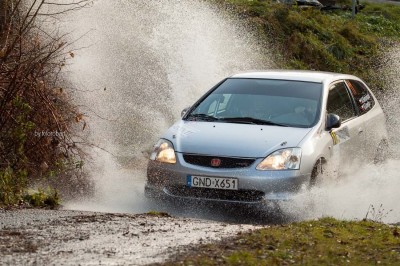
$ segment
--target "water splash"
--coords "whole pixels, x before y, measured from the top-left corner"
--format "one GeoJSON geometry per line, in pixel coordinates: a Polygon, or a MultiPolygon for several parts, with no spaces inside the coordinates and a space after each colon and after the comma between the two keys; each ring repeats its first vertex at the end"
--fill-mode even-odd
{"type": "Polygon", "coordinates": [[[95,150],[90,171],[96,184],[97,192],[93,203],[70,202],[65,204],[68,208],[110,211],[141,211],[145,205],[142,194],[145,176],[146,153],[161,135],[179,116],[182,109],[191,104],[217,82],[227,76],[245,70],[270,68],[272,64],[268,59],[268,52],[263,44],[255,38],[254,31],[232,16],[227,11],[216,8],[203,1],[181,1],[177,0],[163,1],[114,1],[98,0],[91,9],[84,9],[66,18],[65,29],[73,32],[74,38],[85,35],[75,43],[76,47],[87,47],[75,52],[73,62],[69,67],[71,82],[76,85],[75,101],[82,105],[81,110],[85,113],[89,128],[86,136],[89,141],[107,150],[116,156],[111,156],[99,149],[95,150]]]}
{"type": "Polygon", "coordinates": [[[400,46],[388,52],[386,56],[387,61],[385,65],[381,70],[381,74],[384,78],[386,92],[380,96],[380,103],[387,117],[387,124],[390,140],[391,158],[383,164],[377,165],[371,163],[360,167],[356,167],[349,169],[345,169],[345,174],[338,180],[333,181],[329,176],[326,176],[323,183],[309,192],[298,196],[293,202],[281,205],[285,211],[292,214],[298,219],[302,220],[330,216],[341,219],[360,219],[367,218],[389,223],[396,223],[400,221],[400,209],[398,203],[400,200],[400,195],[399,191],[400,185],[400,153],[398,149],[400,145],[400,139],[398,133],[400,127],[399,108],[400,86],[400,46]]]}
{"type": "MultiPolygon", "coordinates": [[[[90,126],[88,137],[90,141],[117,155],[117,159],[100,150],[95,151],[91,172],[97,186],[96,197],[88,202],[69,202],[66,207],[87,210],[141,212],[147,209],[142,193],[145,176],[146,158],[143,154],[172,122],[179,117],[180,110],[191,104],[214,84],[227,75],[244,70],[269,68],[274,65],[268,58],[268,52],[251,31],[227,13],[212,7],[201,1],[103,1],[96,2],[93,8],[76,13],[66,28],[74,31],[75,37],[91,31],[75,45],[89,47],[76,52],[74,61],[70,68],[71,79],[79,90],[76,94],[76,102],[81,103],[90,126]]],[[[400,211],[396,204],[400,199],[397,189],[400,185],[398,153],[393,153],[395,157],[382,165],[367,165],[357,169],[347,169],[347,173],[339,182],[327,181],[319,187],[314,188],[308,194],[300,195],[292,203],[282,206],[284,210],[300,219],[307,219],[328,216],[345,219],[361,219],[366,216],[371,204],[385,215],[381,218],[386,222],[399,222],[400,211]]],[[[397,114],[400,92],[400,48],[388,52],[389,60],[382,72],[385,76],[388,92],[381,96],[380,102],[386,114],[393,152],[399,147],[400,141],[397,131],[400,124],[397,114]]],[[[379,218],[370,213],[368,218],[379,218]]]]}

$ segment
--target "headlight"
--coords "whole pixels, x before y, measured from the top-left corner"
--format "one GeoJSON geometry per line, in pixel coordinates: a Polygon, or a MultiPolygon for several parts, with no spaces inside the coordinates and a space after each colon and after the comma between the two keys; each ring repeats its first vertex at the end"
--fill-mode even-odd
{"type": "Polygon", "coordinates": [[[164,139],[160,139],[153,147],[153,151],[150,157],[151,160],[154,160],[165,163],[169,163],[173,164],[176,163],[176,158],[174,149],[172,143],[169,141],[164,139]]]}
{"type": "Polygon", "coordinates": [[[271,154],[267,157],[261,162],[259,164],[256,168],[258,170],[287,170],[291,169],[296,170],[300,168],[301,154],[301,148],[291,148],[279,150],[271,154]]]}

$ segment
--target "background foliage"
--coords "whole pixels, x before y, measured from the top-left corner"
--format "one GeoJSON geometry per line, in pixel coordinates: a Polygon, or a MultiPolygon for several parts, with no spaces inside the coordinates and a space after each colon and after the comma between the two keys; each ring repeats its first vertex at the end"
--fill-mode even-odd
{"type": "MultiPolygon", "coordinates": [[[[264,37],[266,42],[277,50],[277,60],[282,68],[315,70],[354,74],[366,80],[375,90],[384,88],[376,71],[380,66],[380,55],[395,42],[400,41],[400,6],[385,4],[362,3],[366,6],[353,20],[350,9],[328,11],[324,11],[315,8],[278,4],[271,1],[261,0],[214,0],[219,4],[232,9],[242,17],[247,18],[251,24],[257,25],[260,35],[264,37]]],[[[338,1],[337,5],[350,7],[352,1],[348,0],[338,1]]]]}

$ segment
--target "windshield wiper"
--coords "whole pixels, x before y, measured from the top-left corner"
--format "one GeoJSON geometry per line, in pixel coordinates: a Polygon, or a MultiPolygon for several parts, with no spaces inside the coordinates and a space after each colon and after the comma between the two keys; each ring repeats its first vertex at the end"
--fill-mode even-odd
{"type": "Polygon", "coordinates": [[[230,117],[226,118],[220,118],[219,121],[229,122],[236,123],[254,124],[261,125],[273,125],[277,126],[288,127],[288,125],[274,122],[266,120],[249,117],[230,117]]]}
{"type": "Polygon", "coordinates": [[[213,116],[212,116],[205,114],[200,113],[198,114],[190,114],[187,118],[187,120],[191,120],[191,121],[195,120],[200,121],[214,121],[219,120],[219,119],[213,116]]]}

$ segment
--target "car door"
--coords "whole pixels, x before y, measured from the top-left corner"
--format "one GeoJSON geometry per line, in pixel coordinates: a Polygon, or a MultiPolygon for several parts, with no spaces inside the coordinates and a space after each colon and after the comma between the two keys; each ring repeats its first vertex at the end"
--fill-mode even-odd
{"type": "Polygon", "coordinates": [[[327,113],[335,114],[339,116],[342,122],[339,128],[332,129],[330,133],[332,138],[333,147],[332,148],[332,157],[337,160],[340,166],[347,166],[352,164],[356,160],[361,157],[358,155],[363,152],[364,142],[365,142],[364,131],[364,124],[362,120],[358,118],[358,113],[354,103],[354,101],[349,89],[346,85],[344,81],[337,81],[330,85],[329,93],[327,103],[327,113]]]}

